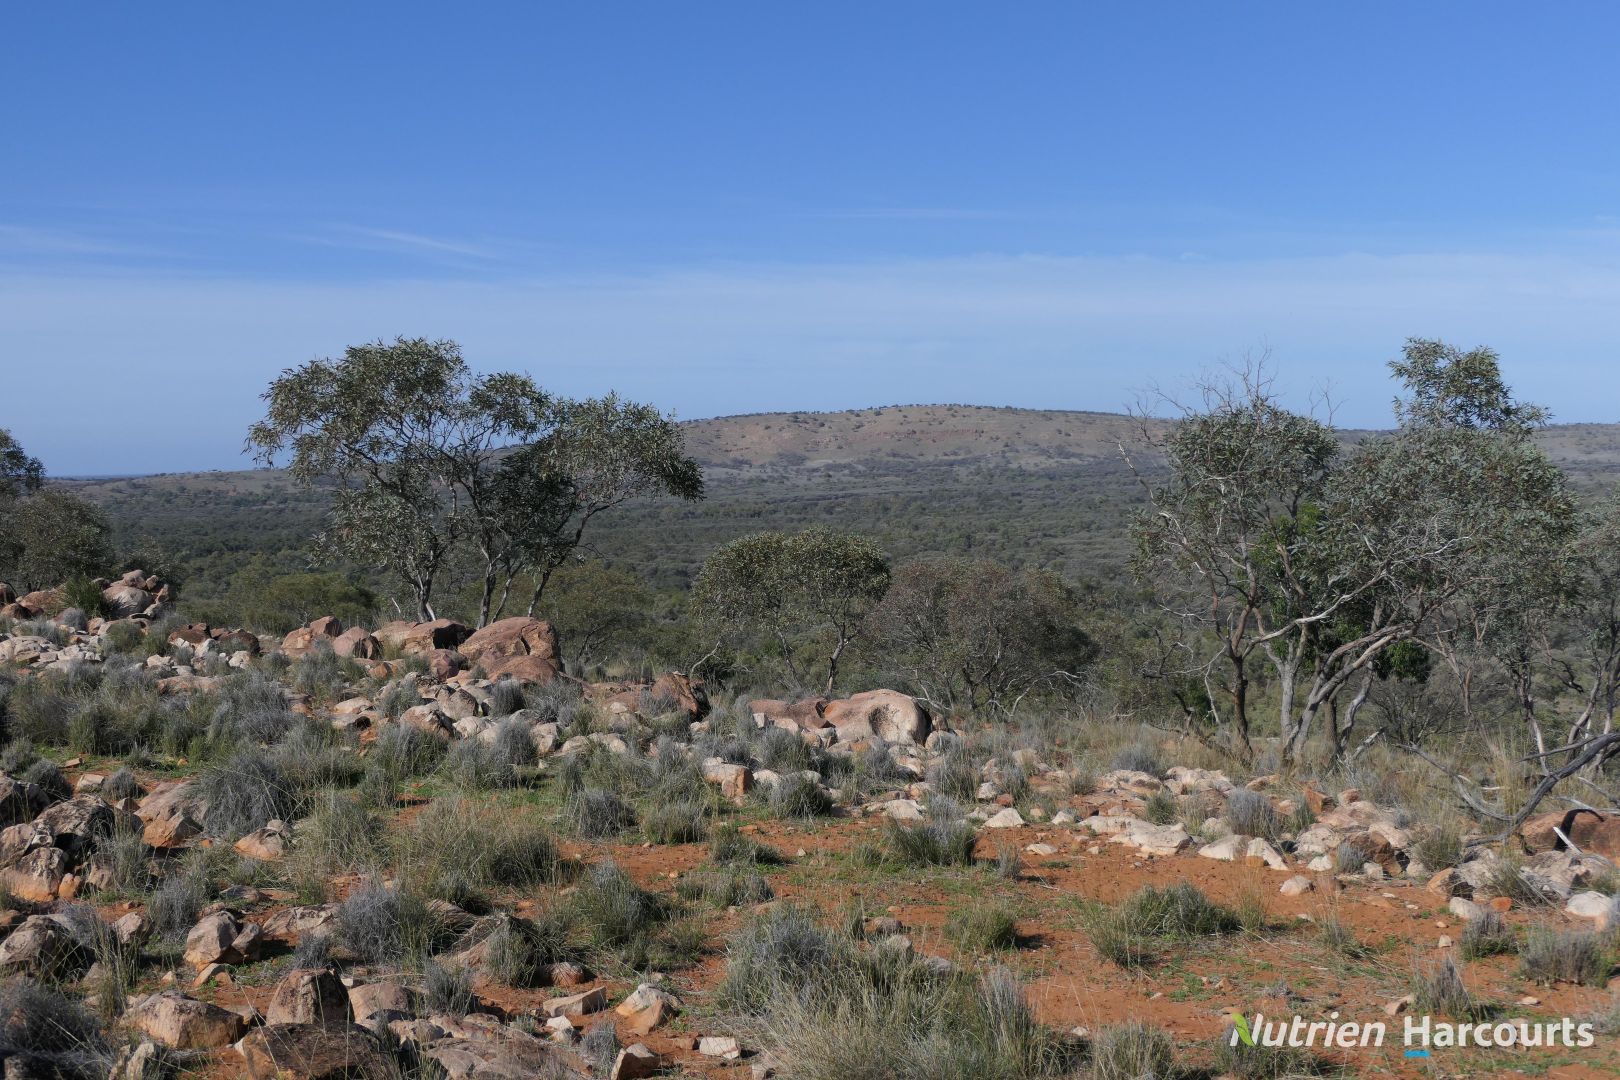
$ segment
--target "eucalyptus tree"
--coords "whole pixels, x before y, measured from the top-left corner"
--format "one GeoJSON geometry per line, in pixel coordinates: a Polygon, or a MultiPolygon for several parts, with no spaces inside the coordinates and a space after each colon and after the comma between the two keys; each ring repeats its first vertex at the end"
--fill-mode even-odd
{"type": "MultiPolygon", "coordinates": [[[[1558,558],[1572,537],[1574,504],[1562,475],[1531,438],[1546,413],[1513,400],[1494,353],[1414,339],[1391,368],[1405,392],[1396,403],[1397,430],[1339,451],[1329,428],[1278,407],[1260,380],[1246,379],[1239,392],[1206,399],[1210,407],[1178,420],[1165,446],[1170,479],[1150,489],[1150,510],[1140,523],[1138,569],[1193,631],[1188,640],[1218,643],[1197,666],[1213,691],[1205,696],[1216,719],[1224,699],[1236,749],[1247,754],[1250,746],[1246,696],[1257,654],[1276,683],[1280,759],[1285,765],[1299,759],[1322,711],[1356,680],[1350,717],[1392,646],[1409,641],[1443,653],[1469,625],[1483,637],[1535,613],[1559,588],[1558,558]]],[[[1345,732],[1336,726],[1330,741],[1342,753],[1345,732]]]]}
{"type": "Polygon", "coordinates": [[[45,487],[45,470],[40,460],[29,455],[9,431],[0,428],[0,578],[24,592],[106,572],[113,561],[110,525],[97,506],[67,491],[45,487]]]}
{"type": "Polygon", "coordinates": [[[307,486],[335,485],[330,525],[317,539],[321,551],[385,568],[411,590],[419,619],[435,618],[435,594],[452,560],[470,554],[479,580],[479,626],[501,611],[517,574],[536,572],[535,601],[552,571],[575,551],[594,516],[630,498],[660,490],[694,499],[702,495],[701,470],[683,453],[679,427],[651,407],[609,398],[576,402],[553,396],[523,373],[474,374],[454,342],[400,338],[351,347],[340,358],[316,360],[283,372],[264,393],[266,416],[249,431],[248,448],[265,465],[284,458],[292,479],[307,486]]]}
{"type": "Polygon", "coordinates": [[[939,558],[907,562],[896,568],[886,595],[869,616],[865,651],[886,670],[902,676],[919,697],[945,712],[955,714],[1010,713],[1027,694],[1078,687],[1099,649],[1081,625],[1081,597],[1077,590],[1049,571],[1012,569],[986,560],[939,558]]]}
{"type": "Polygon", "coordinates": [[[799,646],[810,638],[822,643],[826,651],[825,691],[833,691],[841,658],[889,586],[890,572],[887,559],[871,540],[856,534],[817,528],[798,533],[766,532],[740,538],[719,549],[705,561],[692,587],[694,603],[703,620],[726,631],[751,629],[770,635],[776,642],[789,675],[802,685],[804,678],[795,655],[799,646]]]}

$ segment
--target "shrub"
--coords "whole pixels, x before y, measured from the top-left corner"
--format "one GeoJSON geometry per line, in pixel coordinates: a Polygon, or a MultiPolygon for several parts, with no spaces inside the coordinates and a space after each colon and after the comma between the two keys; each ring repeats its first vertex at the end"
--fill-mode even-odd
{"type": "Polygon", "coordinates": [[[807,911],[784,903],[746,924],[727,943],[727,972],[718,995],[727,1006],[749,1014],[763,1011],[772,1001],[795,996],[822,979],[841,960],[848,943],[837,940],[814,923],[807,911]]]}
{"type": "Polygon", "coordinates": [[[783,777],[769,793],[768,804],[771,814],[778,819],[793,819],[806,820],[831,814],[833,807],[832,798],[820,784],[809,778],[802,775],[783,777]]]}
{"type": "Polygon", "coordinates": [[[1289,1080],[1339,1071],[1326,1061],[1302,1047],[1276,1047],[1259,1044],[1251,1046],[1232,1038],[1230,1030],[1216,1041],[1213,1051],[1215,1069],[1219,1074],[1241,1080],[1289,1080]]]}
{"type": "Polygon", "coordinates": [[[1373,861],[1371,852],[1358,841],[1351,839],[1342,841],[1334,851],[1334,864],[1335,872],[1341,874],[1360,874],[1367,863],[1373,861]]]}
{"type": "Polygon", "coordinates": [[[980,769],[965,744],[955,743],[927,771],[927,780],[936,793],[964,803],[970,803],[976,800],[980,781],[980,769]]]}
{"type": "Polygon", "coordinates": [[[521,682],[508,678],[501,678],[491,683],[488,689],[487,714],[492,717],[506,717],[526,707],[525,693],[521,682]]]}
{"type": "Polygon", "coordinates": [[[430,961],[423,968],[425,1004],[430,1011],[447,1014],[458,1017],[464,1016],[477,1006],[478,1001],[473,989],[471,972],[463,965],[430,961]]]}
{"type": "Polygon", "coordinates": [[[1370,950],[1359,942],[1351,928],[1345,925],[1336,912],[1330,912],[1319,922],[1318,939],[1327,949],[1347,957],[1356,958],[1363,957],[1369,954],[1370,950]]]}
{"type": "Polygon", "coordinates": [[[153,934],[160,938],[172,939],[186,935],[194,925],[200,912],[209,899],[212,891],[205,867],[200,860],[192,859],[181,864],[175,871],[164,877],[148,902],[146,912],[153,934]]]}
{"type": "Polygon", "coordinates": [[[649,841],[660,844],[671,844],[699,842],[708,834],[708,808],[706,804],[694,801],[684,800],[654,806],[643,815],[642,828],[649,841]]]}
{"type": "Polygon", "coordinates": [[[371,746],[368,758],[368,771],[375,771],[395,781],[427,775],[435,770],[446,755],[447,743],[440,738],[404,724],[385,725],[371,746]]]}
{"type": "Polygon", "coordinates": [[[568,810],[571,826],[576,835],[590,839],[604,839],[612,837],[635,824],[635,810],[615,792],[599,788],[585,788],[570,800],[568,810]]]}
{"type": "Polygon", "coordinates": [[[149,850],[143,839],[140,828],[117,827],[111,836],[99,843],[94,859],[106,866],[110,879],[108,887],[110,891],[134,894],[144,893],[151,879],[147,864],[149,850]]]}
{"type": "Polygon", "coordinates": [[[1126,770],[1145,773],[1156,778],[1161,778],[1166,770],[1156,750],[1150,747],[1141,745],[1131,745],[1120,749],[1113,757],[1111,765],[1113,770],[1126,770]]]}
{"type": "Polygon", "coordinates": [[[112,1055],[94,1017],[80,1005],[57,990],[14,975],[0,983],[0,1054],[22,1066],[18,1073],[42,1075],[47,1073],[28,1069],[24,1063],[30,1057],[47,1062],[55,1068],[48,1071],[64,1077],[102,1077],[107,1074],[112,1055]]]}
{"type": "MultiPolygon", "coordinates": [[[[753,755],[762,767],[783,773],[803,771],[814,767],[811,749],[801,736],[789,730],[772,725],[759,730],[753,744],[753,755]]],[[[748,763],[746,757],[739,763],[748,763]]]]}
{"type": "Polygon", "coordinates": [[[48,759],[38,758],[22,772],[20,778],[23,782],[37,785],[51,801],[60,801],[72,796],[72,788],[60,767],[48,759]]]}
{"type": "Polygon", "coordinates": [[[1180,808],[1176,798],[1167,791],[1161,790],[1156,792],[1145,801],[1143,815],[1145,820],[1157,825],[1166,825],[1176,822],[1179,817],[1180,808]]]}
{"type": "Polygon", "coordinates": [[[1173,1044],[1168,1034],[1158,1028],[1135,1021],[1101,1029],[1092,1040],[1089,1075],[1094,1080],[1144,1080],[1149,1077],[1165,1077],[1169,1075],[1174,1061],[1173,1044]]]}
{"type": "Polygon", "coordinates": [[[1499,858],[1484,882],[1483,892],[1489,895],[1511,898],[1515,905],[1526,907],[1545,907],[1556,903],[1559,898],[1549,889],[1545,889],[1525,874],[1521,864],[1516,858],[1499,858]]]}
{"type": "Polygon", "coordinates": [[[378,858],[383,825],[374,812],[357,799],[327,788],[312,799],[312,812],[296,825],[297,840],[290,857],[296,870],[328,878],[342,873],[369,868],[378,858]]]}
{"type": "Polygon", "coordinates": [[[528,723],[521,719],[510,718],[501,722],[497,728],[491,746],[492,755],[496,760],[514,768],[532,767],[538,762],[538,752],[528,723]]]}
{"type": "Polygon", "coordinates": [[[263,826],[272,819],[291,820],[295,818],[298,801],[297,793],[273,755],[262,750],[244,749],[231,756],[225,763],[206,766],[195,783],[197,796],[208,803],[203,825],[210,835],[233,840],[263,826]]]}
{"type": "Polygon", "coordinates": [[[892,818],[885,819],[883,833],[884,850],[889,858],[900,865],[920,867],[929,866],[972,865],[976,834],[973,826],[961,817],[935,817],[932,812],[928,821],[912,824],[904,824],[892,818]]]}
{"type": "Polygon", "coordinates": [[[357,782],[364,773],[364,764],[329,726],[303,719],[288,731],[275,748],[275,760],[290,787],[297,792],[326,787],[348,787],[357,782]]]}
{"type": "Polygon", "coordinates": [[[1474,960],[1496,955],[1510,954],[1517,950],[1517,941],[1501,914],[1491,909],[1483,909],[1480,914],[1468,920],[1460,936],[1459,949],[1464,960],[1474,960]]]}
{"type": "Polygon", "coordinates": [[[1418,860],[1431,871],[1437,871],[1458,866],[1462,862],[1464,851],[1462,838],[1454,828],[1443,825],[1421,830],[1411,850],[1418,860]]]}
{"type": "Polygon", "coordinates": [[[300,722],[300,717],[288,709],[284,689],[275,678],[261,672],[241,672],[224,677],[217,689],[217,704],[206,728],[206,740],[218,752],[228,752],[242,743],[269,744],[278,740],[290,729],[300,722]]]}
{"type": "Polygon", "coordinates": [[[774,898],[774,893],[766,879],[760,874],[741,866],[731,866],[718,869],[702,871],[685,876],[677,883],[677,894],[688,900],[703,900],[720,907],[727,907],[763,903],[774,898]]]}
{"type": "Polygon", "coordinates": [[[1274,840],[1281,834],[1281,823],[1268,797],[1261,793],[1235,787],[1228,795],[1223,817],[1227,825],[1237,834],[1274,840]]]}
{"type": "Polygon", "coordinates": [[[595,866],[571,899],[571,909],[580,925],[590,933],[594,944],[602,947],[617,948],[644,942],[652,932],[670,913],[667,903],[660,897],[636,885],[625,872],[612,862],[604,862],[595,866]]]}
{"type": "Polygon", "coordinates": [[[1100,906],[1090,909],[1084,920],[1088,934],[1099,953],[1122,967],[1138,968],[1154,961],[1154,941],[1187,941],[1202,937],[1229,934],[1244,928],[1241,915],[1213,902],[1189,882],[1181,882],[1165,888],[1147,885],[1115,908],[1100,906]]]}
{"type": "Polygon", "coordinates": [[[952,913],[945,923],[945,934],[960,950],[980,953],[1012,949],[1017,945],[1016,913],[1010,906],[992,901],[978,901],[952,913]]]}
{"type": "Polygon", "coordinates": [[[329,644],[320,641],[294,664],[291,683],[294,690],[320,701],[333,701],[360,672],[354,663],[336,655],[329,644]]]}
{"type": "Polygon", "coordinates": [[[110,652],[118,654],[136,654],[145,652],[148,641],[148,635],[139,624],[128,620],[118,620],[108,624],[103,632],[104,643],[110,652]]]}
{"type": "Polygon", "coordinates": [[[414,869],[430,895],[464,905],[475,903],[483,891],[498,887],[529,888],[558,881],[564,866],[550,832],[539,819],[481,806],[454,795],[435,800],[398,838],[396,855],[401,865],[414,869]]]}
{"type": "Polygon", "coordinates": [[[542,926],[527,920],[500,915],[484,942],[485,956],[484,970],[495,980],[516,988],[526,988],[544,985],[551,965],[567,956],[566,927],[549,922],[542,926]]]}
{"type": "Polygon", "coordinates": [[[580,1043],[580,1056],[595,1068],[598,1074],[605,1075],[611,1070],[620,1051],[620,1045],[613,1022],[603,1021],[595,1024],[589,1028],[580,1043]]]}
{"type": "Polygon", "coordinates": [[[377,882],[369,882],[354,889],[338,908],[335,919],[336,932],[344,947],[361,962],[371,964],[398,963],[407,958],[427,955],[443,930],[432,912],[419,898],[397,888],[385,886],[377,882]]]}
{"type": "Polygon", "coordinates": [[[1413,993],[1415,1008],[1417,1012],[1449,1016],[1461,1020],[1472,1019],[1481,1011],[1468,992],[1454,958],[1448,953],[1433,967],[1415,972],[1413,993]]]}
{"type": "Polygon", "coordinates": [[[120,768],[104,781],[100,790],[101,796],[114,803],[127,799],[138,798],[141,794],[141,788],[134,774],[127,768],[120,768]]]}
{"type": "Polygon", "coordinates": [[[457,788],[471,792],[481,792],[510,787],[516,782],[516,776],[512,765],[496,753],[494,748],[474,739],[460,739],[452,742],[441,766],[443,772],[457,788]]]}
{"type": "Polygon", "coordinates": [[[1608,940],[1595,932],[1582,930],[1564,931],[1543,927],[1532,930],[1521,953],[1521,970],[1525,977],[1542,984],[1564,982],[1587,986],[1605,985],[1614,960],[1608,940]]]}
{"type": "Polygon", "coordinates": [[[774,865],[783,862],[781,855],[772,847],[762,844],[742,832],[734,824],[723,824],[713,829],[710,840],[710,860],[719,864],[758,865],[774,865]]]}

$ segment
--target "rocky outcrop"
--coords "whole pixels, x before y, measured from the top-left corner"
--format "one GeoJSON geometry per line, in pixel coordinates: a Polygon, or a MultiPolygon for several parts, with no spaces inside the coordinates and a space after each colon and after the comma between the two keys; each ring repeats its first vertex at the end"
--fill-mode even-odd
{"type": "Polygon", "coordinates": [[[440,619],[429,622],[416,622],[396,621],[385,624],[373,632],[375,638],[386,648],[403,655],[422,655],[437,649],[456,650],[473,632],[463,624],[447,619],[440,619]]]}
{"type": "Polygon", "coordinates": [[[876,738],[892,744],[923,746],[932,728],[931,717],[925,708],[912,697],[890,690],[873,690],[826,703],[821,714],[836,730],[839,743],[851,743],[876,738]]]}

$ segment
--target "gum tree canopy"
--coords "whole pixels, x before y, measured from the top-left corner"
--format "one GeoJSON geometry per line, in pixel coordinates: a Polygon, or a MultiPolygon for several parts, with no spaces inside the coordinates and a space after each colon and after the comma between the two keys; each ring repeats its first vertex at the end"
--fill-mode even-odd
{"type": "Polygon", "coordinates": [[[475,374],[454,342],[401,338],[351,347],[340,358],[316,360],[283,372],[263,394],[267,415],[248,432],[247,449],[267,466],[283,460],[295,481],[308,486],[329,483],[335,488],[330,524],[317,540],[324,552],[387,568],[413,592],[419,618],[434,619],[434,592],[452,558],[468,553],[480,577],[479,626],[500,616],[515,578],[532,573],[536,602],[552,572],[572,555],[596,515],[637,496],[663,493],[696,500],[703,495],[701,470],[684,452],[679,426],[650,406],[623,401],[614,395],[584,402],[560,398],[541,389],[529,376],[513,373],[475,374]]]}
{"type": "Polygon", "coordinates": [[[1575,502],[1563,475],[1531,438],[1546,418],[1545,410],[1515,401],[1501,377],[1496,353],[1413,339],[1391,369],[1404,391],[1395,403],[1396,430],[1344,449],[1328,426],[1280,407],[1259,378],[1211,392],[1175,424],[1164,448],[1170,478],[1150,489],[1151,510],[1139,522],[1138,572],[1181,626],[1179,671],[1167,672],[1187,688],[1187,711],[1228,732],[1235,750],[1249,753],[1249,692],[1257,663],[1274,679],[1282,762],[1297,761],[1325,709],[1334,720],[1329,743],[1342,753],[1366,688],[1393,647],[1405,641],[1440,656],[1460,634],[1501,635],[1564,587],[1555,568],[1576,535],[1575,502]],[[1348,690],[1345,710],[1330,707],[1348,690]]]}

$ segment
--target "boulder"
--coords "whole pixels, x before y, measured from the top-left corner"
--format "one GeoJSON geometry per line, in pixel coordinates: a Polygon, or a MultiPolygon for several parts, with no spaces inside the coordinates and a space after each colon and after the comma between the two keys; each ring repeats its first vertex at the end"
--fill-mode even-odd
{"type": "Polygon", "coordinates": [[[403,983],[395,980],[381,980],[373,982],[356,984],[348,990],[349,1007],[356,1022],[364,1025],[379,1020],[390,1020],[414,1017],[416,1013],[416,1002],[414,992],[403,983]]]}
{"type": "Polygon", "coordinates": [[[311,1024],[270,1024],[250,1032],[235,1045],[244,1062],[244,1075],[252,1080],[391,1080],[399,1074],[392,1056],[384,1052],[376,1037],[358,1025],[327,1027],[311,1024]]]}
{"type": "Polygon", "coordinates": [[[1604,814],[1588,809],[1572,809],[1541,814],[1527,820],[1520,830],[1527,850],[1532,853],[1563,850],[1567,847],[1559,832],[1582,852],[1604,856],[1611,859],[1620,859],[1620,815],[1604,814]]]}
{"type": "Polygon", "coordinates": [[[248,1025],[241,1015],[189,996],[179,990],[167,989],[136,1000],[124,1014],[124,1022],[156,1041],[176,1049],[191,1050],[211,1049],[232,1045],[246,1033],[248,1025]]]}
{"type": "Polygon", "coordinates": [[[24,782],[0,774],[0,828],[30,822],[48,805],[49,799],[44,790],[34,784],[24,782]]]}
{"type": "Polygon", "coordinates": [[[446,618],[427,622],[411,622],[397,621],[388,623],[374,631],[374,635],[383,646],[403,655],[422,655],[435,650],[454,650],[472,634],[471,630],[462,624],[446,618]]]}
{"type": "Polygon", "coordinates": [[[491,672],[491,664],[504,658],[530,656],[555,662],[558,658],[558,637],[550,623],[523,616],[517,616],[493,622],[474,632],[459,644],[458,651],[470,660],[482,664],[487,672],[491,672]]]}
{"type": "Polygon", "coordinates": [[[726,762],[718,758],[709,758],[702,763],[702,775],[704,780],[719,787],[722,795],[728,798],[741,799],[754,788],[754,776],[749,766],[726,762]]]}
{"type": "Polygon", "coordinates": [[[302,969],[289,972],[277,985],[266,1014],[267,1022],[271,1024],[312,1024],[328,1027],[347,1027],[350,1019],[350,994],[333,968],[314,970],[302,969]]]}
{"type": "Polygon", "coordinates": [[[111,834],[119,814],[96,794],[78,795],[50,806],[35,819],[34,825],[49,834],[53,845],[64,851],[75,865],[101,841],[111,834]]]}
{"type": "Polygon", "coordinates": [[[332,645],[334,652],[339,656],[367,660],[381,659],[382,647],[378,640],[362,627],[351,627],[333,640],[332,645]]]}
{"type": "Polygon", "coordinates": [[[246,959],[262,933],[256,924],[240,922],[234,914],[225,909],[203,916],[187,935],[183,956],[187,963],[200,968],[212,963],[236,963],[246,959]]]}
{"type": "Polygon", "coordinates": [[[102,597],[107,606],[115,616],[122,618],[139,615],[145,612],[153,603],[153,594],[132,585],[118,584],[105,588],[102,592],[102,597]]]}
{"type": "Polygon", "coordinates": [[[571,995],[549,999],[541,1003],[541,1008],[547,1017],[566,1016],[584,1016],[606,1009],[608,1000],[605,989],[598,987],[571,995]]]}
{"type": "Polygon", "coordinates": [[[266,861],[278,859],[284,855],[292,837],[291,829],[286,823],[279,820],[273,820],[264,826],[242,837],[233,845],[233,849],[240,854],[250,858],[266,861]]]}
{"type": "Polygon", "coordinates": [[[892,744],[909,745],[923,745],[932,729],[931,716],[915,699],[891,690],[874,690],[853,695],[849,698],[828,702],[823,709],[823,716],[838,732],[838,741],[847,743],[876,738],[892,744]]]}
{"type": "Polygon", "coordinates": [[[751,701],[749,706],[756,727],[778,726],[797,731],[821,729],[830,726],[823,713],[829,699],[817,697],[790,703],[774,699],[756,699],[751,701]]]}
{"type": "Polygon", "coordinates": [[[27,918],[0,943],[0,971],[9,974],[24,974],[39,978],[60,978],[81,969],[89,962],[80,943],[69,927],[66,917],[59,915],[34,915],[27,918]]]}
{"type": "Polygon", "coordinates": [[[44,903],[56,899],[70,868],[69,860],[65,853],[54,847],[37,847],[0,872],[0,886],[19,899],[35,903],[44,903]]]}
{"type": "Polygon", "coordinates": [[[1015,808],[1007,807],[987,819],[984,823],[984,827],[991,829],[1013,828],[1022,827],[1027,823],[1015,808]]]}
{"type": "Polygon", "coordinates": [[[452,650],[436,649],[420,654],[425,662],[428,673],[435,679],[443,681],[452,678],[466,667],[466,661],[460,654],[452,650]]]}

